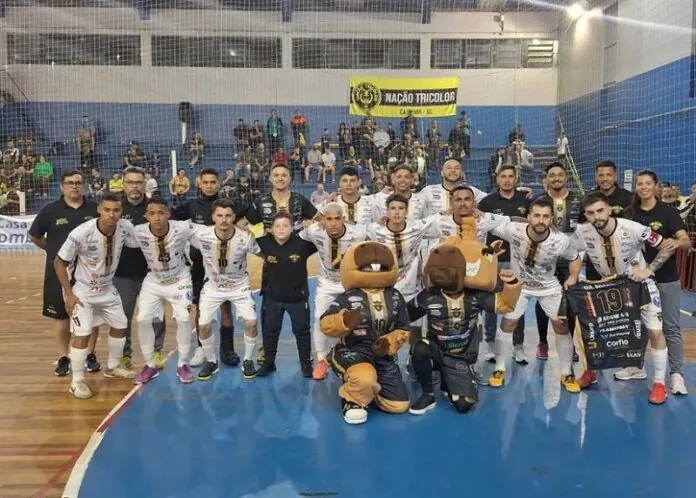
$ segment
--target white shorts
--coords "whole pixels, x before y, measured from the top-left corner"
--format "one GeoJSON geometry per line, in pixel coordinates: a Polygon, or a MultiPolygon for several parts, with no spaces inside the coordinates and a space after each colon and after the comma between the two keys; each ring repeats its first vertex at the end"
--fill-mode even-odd
{"type": "Polygon", "coordinates": [[[314,328],[318,331],[321,316],[326,312],[332,302],[340,295],[344,292],[343,287],[336,285],[322,285],[322,281],[320,279],[316,288],[314,312],[314,328]]]}
{"type": "Polygon", "coordinates": [[[646,282],[651,298],[651,303],[641,309],[641,320],[646,329],[653,331],[662,331],[663,326],[661,316],[662,311],[661,308],[661,301],[659,291],[655,283],[652,279],[648,279],[646,282]]]}
{"type": "Polygon", "coordinates": [[[229,301],[234,307],[239,318],[246,321],[256,321],[257,319],[255,303],[249,286],[242,286],[235,289],[220,289],[209,281],[205,283],[201,292],[199,303],[199,325],[208,325],[213,322],[218,310],[223,303],[229,301]]]}
{"type": "Polygon", "coordinates": [[[127,328],[128,322],[124,312],[120,294],[114,286],[111,286],[103,292],[96,294],[81,292],[79,288],[74,288],[73,291],[76,297],[81,301],[82,305],[76,305],[71,316],[71,323],[72,333],[76,336],[86,336],[90,335],[93,327],[105,324],[115,329],[123,330],[127,328]]]}
{"type": "Polygon", "coordinates": [[[192,301],[192,294],[193,290],[190,272],[172,284],[162,284],[150,274],[145,277],[140,292],[138,302],[138,321],[151,321],[155,319],[162,319],[164,314],[164,301],[168,302],[172,307],[173,316],[176,321],[190,321],[189,311],[192,301]]]}
{"type": "Polygon", "coordinates": [[[518,320],[524,315],[528,308],[530,301],[534,298],[536,298],[544,312],[550,319],[555,319],[558,317],[563,295],[562,289],[559,287],[557,292],[550,294],[545,294],[540,296],[526,291],[523,289],[517,302],[515,309],[511,312],[504,314],[504,319],[513,320],[518,320]]]}

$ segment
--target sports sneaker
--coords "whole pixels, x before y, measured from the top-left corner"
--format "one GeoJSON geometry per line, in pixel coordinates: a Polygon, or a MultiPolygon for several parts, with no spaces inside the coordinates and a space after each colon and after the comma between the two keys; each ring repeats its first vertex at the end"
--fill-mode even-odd
{"type": "Polygon", "coordinates": [[[262,365],[265,363],[266,359],[265,351],[263,347],[264,346],[261,346],[258,352],[257,359],[257,364],[262,365]]]}
{"type": "Polygon", "coordinates": [[[580,385],[575,378],[573,374],[566,374],[561,376],[561,383],[567,392],[572,393],[577,393],[581,391],[580,385]]]}
{"type": "Polygon", "coordinates": [[[503,386],[505,381],[505,372],[500,370],[495,370],[489,378],[489,386],[491,387],[498,388],[503,386]]]}
{"type": "Polygon", "coordinates": [[[368,414],[366,409],[355,403],[348,401],[342,399],[344,421],[348,424],[354,425],[357,424],[362,424],[366,422],[368,414]]]}
{"type": "Polygon", "coordinates": [[[581,389],[587,389],[590,385],[598,383],[597,382],[596,374],[591,370],[586,370],[581,376],[581,377],[577,379],[579,385],[581,389]]]}
{"type": "Polygon", "coordinates": [[[513,348],[513,357],[516,363],[523,365],[527,365],[528,361],[526,355],[524,351],[523,345],[515,345],[513,348]]]}
{"type": "Polygon", "coordinates": [[[485,386],[489,385],[488,380],[478,369],[476,365],[471,365],[470,367],[475,380],[476,381],[478,385],[485,386]]]}
{"type": "Polygon", "coordinates": [[[160,370],[164,368],[165,360],[165,359],[161,351],[155,351],[154,356],[155,367],[160,370]]]}
{"type": "Polygon", "coordinates": [[[302,361],[300,364],[300,369],[303,377],[308,378],[312,378],[313,374],[313,368],[311,360],[305,360],[307,361],[302,361]]]}
{"type": "Polygon", "coordinates": [[[178,367],[176,371],[176,374],[181,383],[187,384],[193,382],[194,378],[193,373],[189,365],[185,364],[178,367]]]}
{"type": "Polygon", "coordinates": [[[314,366],[312,375],[313,379],[318,381],[326,378],[328,374],[328,364],[326,360],[319,360],[314,366]]]}
{"type": "Polygon", "coordinates": [[[108,378],[114,378],[131,379],[135,377],[136,373],[132,370],[126,368],[120,364],[112,369],[108,369],[104,371],[104,376],[108,378]]]}
{"type": "Polygon", "coordinates": [[[543,343],[539,342],[537,346],[536,353],[536,358],[539,360],[548,360],[548,343],[543,343]]]}
{"type": "Polygon", "coordinates": [[[688,391],[685,383],[683,375],[678,373],[673,373],[675,374],[671,374],[671,390],[672,394],[679,395],[688,395],[688,391]]]}
{"type": "Polygon", "coordinates": [[[94,353],[92,353],[87,355],[86,362],[86,370],[89,372],[98,372],[101,370],[101,366],[94,353]]]}
{"type": "Polygon", "coordinates": [[[244,360],[242,365],[243,377],[246,379],[252,379],[256,377],[257,373],[253,360],[244,360]]]}
{"type": "Polygon", "coordinates": [[[486,341],[485,343],[485,347],[484,360],[490,362],[495,362],[495,343],[493,342],[486,341]]]}
{"type": "Polygon", "coordinates": [[[136,376],[134,380],[134,384],[144,384],[148,382],[155,377],[159,376],[159,371],[156,367],[152,367],[145,365],[142,370],[141,373],[136,376]]]}
{"type": "Polygon", "coordinates": [[[257,370],[256,375],[258,377],[264,377],[269,375],[277,370],[276,366],[274,362],[267,362],[260,366],[261,367],[257,370]]]}
{"type": "Polygon", "coordinates": [[[201,369],[198,374],[198,379],[202,381],[211,379],[213,375],[217,374],[219,371],[218,363],[216,362],[204,361],[202,365],[201,369]]]}
{"type": "Polygon", "coordinates": [[[63,356],[58,359],[56,367],[54,371],[54,375],[61,377],[63,376],[67,376],[70,371],[70,367],[71,365],[69,357],[63,356]]]}
{"type": "Polygon", "coordinates": [[[652,404],[664,404],[667,399],[667,390],[665,384],[658,382],[654,382],[649,396],[649,402],[652,404]]]}
{"type": "Polygon", "coordinates": [[[78,381],[70,383],[69,391],[75,398],[82,399],[88,399],[92,397],[92,393],[90,389],[84,381],[78,381]]]}
{"type": "Polygon", "coordinates": [[[647,374],[644,369],[642,369],[635,367],[626,367],[614,373],[614,378],[621,381],[638,380],[643,380],[647,378],[647,374]]]}
{"type": "Polygon", "coordinates": [[[239,355],[233,350],[227,350],[223,351],[221,348],[220,353],[220,358],[222,362],[226,365],[231,366],[238,366],[241,360],[239,355]]]}
{"type": "Polygon", "coordinates": [[[132,357],[128,355],[123,355],[120,360],[120,366],[124,367],[126,369],[131,369],[132,367],[132,357]]]}
{"type": "Polygon", "coordinates": [[[189,364],[192,367],[198,367],[204,364],[206,360],[205,354],[202,347],[197,347],[193,356],[189,364]]]}
{"type": "Polygon", "coordinates": [[[413,403],[412,403],[409,409],[409,413],[416,415],[422,415],[435,408],[436,404],[436,399],[433,394],[424,393],[413,403]]]}

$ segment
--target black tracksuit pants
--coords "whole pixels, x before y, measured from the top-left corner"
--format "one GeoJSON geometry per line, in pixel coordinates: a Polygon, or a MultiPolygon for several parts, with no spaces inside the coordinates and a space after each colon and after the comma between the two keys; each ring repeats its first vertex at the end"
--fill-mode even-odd
{"type": "Polygon", "coordinates": [[[290,315],[293,334],[295,334],[300,362],[311,361],[310,309],[308,301],[288,302],[277,301],[266,295],[263,295],[261,318],[263,346],[267,362],[274,361],[276,356],[285,311],[290,315]]]}

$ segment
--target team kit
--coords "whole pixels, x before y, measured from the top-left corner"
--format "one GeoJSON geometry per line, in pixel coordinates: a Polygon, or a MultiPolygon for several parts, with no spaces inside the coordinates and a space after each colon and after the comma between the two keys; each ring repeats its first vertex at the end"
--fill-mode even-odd
{"type": "MultiPolygon", "coordinates": [[[[364,424],[370,407],[390,413],[424,414],[436,407],[435,375],[438,371],[440,389],[455,411],[468,413],[479,400],[478,385],[502,388],[509,379],[508,362],[526,363],[522,347],[525,312],[535,304],[554,332],[562,386],[571,395],[598,382],[595,370],[607,368],[642,369],[648,341],[654,370],[649,402],[660,405],[666,401],[667,346],[663,335],[660,297],[653,276],[674,255],[674,247],[654,229],[618,215],[610,197],[598,189],[580,198],[562,188],[560,197],[546,193],[533,198],[530,190],[517,187],[515,167],[498,167],[498,190],[489,194],[462,182],[462,164],[450,159],[441,167],[442,182],[413,193],[413,173],[407,165],[393,167],[391,192],[361,196],[359,171],[346,167],[339,175],[339,191],[317,206],[288,188],[288,167],[277,165],[269,172],[273,190],[244,206],[210,193],[207,216],[186,216],[158,196],[145,201],[145,223],[136,224],[122,217],[124,200],[108,194],[99,201],[97,216],[72,228],[53,263],[73,332],[69,354],[72,370],[69,392],[81,400],[93,396],[84,376],[88,337],[100,324],[109,326],[107,377],[131,378],[141,385],[157,377],[154,322],[163,321],[166,302],[176,323],[177,377],[183,384],[195,381],[191,366],[199,366],[198,380],[209,380],[219,371],[219,359],[229,365],[240,364],[246,379],[272,374],[283,314],[290,313],[302,375],[323,382],[331,369],[342,382],[338,392],[345,423],[364,424]],[[141,251],[148,268],[139,292],[137,317],[128,317],[113,282],[124,248],[141,251]],[[217,353],[213,322],[229,305],[244,327],[242,360],[224,344],[234,347],[229,335],[217,353]],[[145,366],[139,374],[120,365],[129,318],[136,325],[145,366]],[[248,255],[263,259],[261,335],[247,267],[248,255]],[[319,265],[316,290],[310,297],[307,281],[307,259],[316,252],[319,265]],[[397,360],[401,348],[408,350],[407,371],[417,388],[409,389],[397,360]],[[495,368],[486,380],[477,371],[480,349],[495,368]],[[265,230],[257,238],[246,224],[263,223],[265,230]],[[582,365],[574,365],[576,350],[582,356],[582,365]],[[310,321],[310,299],[315,312],[310,321]]],[[[563,163],[551,163],[545,173],[566,173],[563,163]]],[[[217,179],[215,170],[201,170],[201,182],[207,173],[212,186],[217,179]]]]}

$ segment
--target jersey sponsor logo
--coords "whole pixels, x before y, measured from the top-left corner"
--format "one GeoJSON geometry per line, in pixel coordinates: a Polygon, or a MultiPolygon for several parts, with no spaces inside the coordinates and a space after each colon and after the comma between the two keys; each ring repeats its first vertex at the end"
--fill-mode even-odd
{"type": "Polygon", "coordinates": [[[611,207],[612,211],[613,214],[615,215],[620,214],[624,210],[623,206],[617,205],[611,207]]]}
{"type": "Polygon", "coordinates": [[[654,221],[649,224],[649,227],[655,232],[659,231],[663,226],[661,222],[657,221],[654,221]]]}
{"type": "Polygon", "coordinates": [[[348,296],[348,301],[352,303],[357,302],[361,302],[362,300],[363,299],[357,296],[350,296],[349,298],[348,296]]]}
{"type": "Polygon", "coordinates": [[[616,340],[610,340],[606,341],[606,347],[610,349],[613,348],[618,348],[625,347],[629,345],[629,341],[626,339],[618,339],[616,340]]]}
{"type": "Polygon", "coordinates": [[[67,225],[69,224],[69,220],[66,218],[60,218],[56,220],[55,223],[56,226],[67,225]]]}
{"type": "Polygon", "coordinates": [[[661,236],[657,233],[656,232],[651,230],[646,240],[650,245],[657,245],[661,240],[661,236]]]}
{"type": "Polygon", "coordinates": [[[300,260],[300,256],[296,254],[291,254],[289,257],[289,258],[292,263],[296,263],[300,260]]]}

